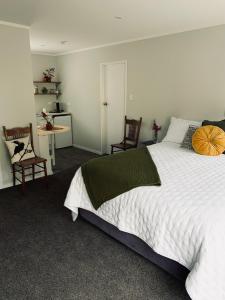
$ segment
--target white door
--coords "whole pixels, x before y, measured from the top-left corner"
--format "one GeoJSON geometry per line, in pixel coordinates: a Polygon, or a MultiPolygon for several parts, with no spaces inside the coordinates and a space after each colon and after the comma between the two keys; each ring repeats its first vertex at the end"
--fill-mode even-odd
{"type": "Polygon", "coordinates": [[[103,88],[102,107],[102,151],[106,153],[111,153],[111,144],[121,142],[123,138],[124,126],[125,107],[126,99],[126,75],[126,62],[118,62],[114,63],[108,63],[102,65],[102,84],[103,88]]]}

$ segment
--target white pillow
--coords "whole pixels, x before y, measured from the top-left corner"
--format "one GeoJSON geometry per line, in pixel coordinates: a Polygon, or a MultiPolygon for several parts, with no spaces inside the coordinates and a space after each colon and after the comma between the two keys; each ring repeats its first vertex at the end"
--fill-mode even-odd
{"type": "Polygon", "coordinates": [[[6,141],[5,142],[8,148],[10,155],[12,164],[16,162],[22,161],[27,159],[35,157],[35,154],[32,148],[30,141],[30,136],[28,136],[23,138],[6,141]]]}
{"type": "Polygon", "coordinates": [[[173,117],[171,117],[170,125],[168,129],[167,133],[164,139],[163,138],[163,142],[172,142],[176,143],[181,144],[184,139],[186,133],[190,125],[195,125],[193,126],[199,127],[201,126],[201,122],[186,120],[173,117]]]}

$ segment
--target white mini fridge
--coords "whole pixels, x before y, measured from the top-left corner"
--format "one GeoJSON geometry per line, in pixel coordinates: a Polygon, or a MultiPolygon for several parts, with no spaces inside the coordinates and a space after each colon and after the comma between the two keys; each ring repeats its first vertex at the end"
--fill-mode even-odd
{"type": "Polygon", "coordinates": [[[61,125],[70,127],[70,131],[63,133],[59,134],[55,134],[55,148],[57,149],[67,147],[69,147],[73,145],[72,134],[72,122],[71,115],[61,115],[63,116],[58,115],[56,116],[54,116],[54,124],[59,126],[61,125]]]}

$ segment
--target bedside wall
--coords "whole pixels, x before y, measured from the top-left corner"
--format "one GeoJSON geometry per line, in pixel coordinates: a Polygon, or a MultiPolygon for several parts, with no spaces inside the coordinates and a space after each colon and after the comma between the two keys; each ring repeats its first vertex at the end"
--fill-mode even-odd
{"type": "MultiPolygon", "coordinates": [[[[5,125],[7,127],[24,126],[30,122],[36,125],[35,116],[35,111],[33,91],[31,58],[30,49],[29,30],[25,28],[15,27],[3,25],[0,24],[0,39],[1,43],[0,50],[0,80],[1,84],[0,93],[0,142],[0,188],[11,185],[12,181],[10,163],[7,150],[2,139],[2,126],[5,125]]],[[[38,145],[36,131],[34,131],[34,139],[35,147],[38,151],[38,145]]]]}
{"type": "MultiPolygon", "coordinates": [[[[209,28],[159,37],[79,52],[55,57],[42,55],[38,56],[32,55],[34,68],[36,67],[38,71],[33,70],[34,74],[40,74],[44,67],[50,67],[54,63],[57,67],[57,78],[62,81],[62,99],[65,104],[65,108],[72,113],[74,128],[74,141],[84,148],[99,152],[101,148],[101,126],[100,117],[101,113],[100,96],[100,63],[127,60],[128,67],[127,96],[127,116],[136,118],[143,117],[143,123],[140,140],[148,140],[152,138],[151,126],[154,118],[162,125],[163,129],[160,133],[160,139],[164,136],[168,127],[170,116],[196,120],[209,119],[224,119],[225,103],[225,24],[209,28]],[[129,100],[131,94],[134,100],[129,100]]],[[[40,98],[40,108],[48,102],[40,98]]]]}
{"type": "Polygon", "coordinates": [[[171,116],[196,120],[224,118],[225,100],[225,25],[143,40],[95,49],[59,56],[57,62],[59,77],[62,83],[64,99],[70,104],[70,109],[74,119],[74,139],[76,143],[84,147],[96,150],[101,150],[100,95],[100,63],[127,60],[128,69],[127,116],[136,118],[143,117],[143,125],[141,131],[141,140],[149,140],[152,136],[151,126],[154,118],[163,126],[161,137],[165,134],[171,116]]]}

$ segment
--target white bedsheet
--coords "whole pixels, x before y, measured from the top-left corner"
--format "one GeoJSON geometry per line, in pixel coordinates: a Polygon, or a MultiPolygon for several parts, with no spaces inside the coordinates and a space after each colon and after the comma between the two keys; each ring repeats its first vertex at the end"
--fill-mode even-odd
{"type": "Polygon", "coordinates": [[[89,210],[108,222],[116,226],[121,230],[135,235],[142,239],[159,254],[175,260],[191,270],[186,281],[186,289],[193,300],[225,300],[225,262],[224,258],[225,250],[225,155],[214,157],[201,156],[191,151],[180,148],[178,144],[165,142],[148,147],[157,168],[162,182],[162,187],[139,187],[123,194],[105,203],[96,212],[91,203],[84,186],[80,168],[76,173],[72,182],[64,205],[76,215],[79,207],[89,210]]]}

